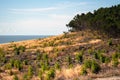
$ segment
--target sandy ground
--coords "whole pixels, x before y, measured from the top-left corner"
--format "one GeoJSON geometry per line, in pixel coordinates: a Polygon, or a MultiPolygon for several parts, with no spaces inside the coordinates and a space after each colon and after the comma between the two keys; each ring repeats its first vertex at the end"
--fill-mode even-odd
{"type": "Polygon", "coordinates": [[[113,77],[102,78],[98,78],[94,80],[120,80],[120,76],[113,76],[113,77]]]}

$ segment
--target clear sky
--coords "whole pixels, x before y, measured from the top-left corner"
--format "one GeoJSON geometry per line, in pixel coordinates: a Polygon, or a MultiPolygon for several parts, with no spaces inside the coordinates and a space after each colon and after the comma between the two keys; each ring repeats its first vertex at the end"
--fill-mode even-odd
{"type": "Polygon", "coordinates": [[[77,14],[85,13],[91,11],[91,12],[101,7],[111,7],[109,6],[120,4],[120,0],[0,0],[0,35],[56,35],[60,34],[64,31],[67,31],[67,27],[65,25],[77,14]]]}

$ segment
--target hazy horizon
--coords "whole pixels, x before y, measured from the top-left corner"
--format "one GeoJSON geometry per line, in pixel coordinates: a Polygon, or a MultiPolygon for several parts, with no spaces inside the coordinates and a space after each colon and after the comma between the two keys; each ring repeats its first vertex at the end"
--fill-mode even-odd
{"type": "Polygon", "coordinates": [[[113,5],[116,5],[120,3],[120,0],[93,0],[95,1],[87,0],[59,0],[61,1],[55,0],[43,0],[45,1],[37,0],[0,0],[0,12],[1,10],[0,17],[0,35],[56,35],[60,34],[64,31],[67,31],[67,27],[65,25],[77,14],[85,13],[90,11],[91,12],[101,7],[109,7],[113,5]]]}

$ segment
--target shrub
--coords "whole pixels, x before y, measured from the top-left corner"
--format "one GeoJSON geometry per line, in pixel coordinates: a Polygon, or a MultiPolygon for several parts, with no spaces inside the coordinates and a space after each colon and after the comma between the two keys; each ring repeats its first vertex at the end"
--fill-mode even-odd
{"type": "Polygon", "coordinates": [[[25,48],[26,50],[25,46],[19,46],[18,48],[21,52],[25,52],[25,48]]]}
{"type": "Polygon", "coordinates": [[[24,65],[28,65],[28,60],[24,60],[23,63],[24,65]]]}
{"type": "Polygon", "coordinates": [[[17,75],[14,75],[14,76],[13,80],[19,80],[17,75]]]}
{"type": "Polygon", "coordinates": [[[44,72],[44,71],[49,69],[49,65],[46,63],[42,63],[41,66],[42,71],[44,72]]]}
{"type": "Polygon", "coordinates": [[[100,56],[100,60],[103,64],[105,61],[106,56],[105,58],[105,56],[101,54],[100,56]]]}
{"type": "Polygon", "coordinates": [[[37,60],[40,60],[42,58],[42,54],[41,53],[37,53],[37,60]]]}
{"type": "Polygon", "coordinates": [[[29,66],[28,69],[28,79],[32,78],[33,74],[33,70],[32,66],[29,66]]]}
{"type": "Polygon", "coordinates": [[[55,77],[55,70],[54,69],[50,69],[47,74],[46,76],[47,80],[51,80],[50,79],[55,77]]]}
{"type": "Polygon", "coordinates": [[[119,63],[118,59],[113,59],[112,62],[113,66],[116,67],[117,67],[119,63]]]}
{"type": "Polygon", "coordinates": [[[19,55],[21,51],[22,52],[26,52],[25,51],[26,48],[23,46],[16,47],[16,45],[14,49],[15,55],[19,55]]]}
{"type": "Polygon", "coordinates": [[[86,60],[83,65],[85,69],[89,68],[93,73],[98,73],[100,70],[100,65],[96,62],[94,61],[96,60],[86,60]]]}
{"type": "Polygon", "coordinates": [[[11,69],[12,67],[10,63],[8,63],[4,66],[5,68],[6,69],[11,69]]]}
{"type": "Polygon", "coordinates": [[[108,57],[105,58],[105,63],[109,63],[110,62],[110,58],[108,57]]]}
{"type": "Polygon", "coordinates": [[[0,66],[4,64],[5,62],[6,64],[6,60],[4,51],[0,48],[0,66]]]}
{"type": "Polygon", "coordinates": [[[60,65],[57,61],[54,66],[56,70],[57,69],[60,69],[60,65]]]}
{"type": "Polygon", "coordinates": [[[14,65],[14,67],[18,68],[18,70],[21,70],[22,69],[22,65],[20,61],[19,60],[15,60],[14,65]]]}
{"type": "Polygon", "coordinates": [[[15,47],[14,50],[15,55],[19,55],[20,53],[19,48],[15,47]]]}
{"type": "Polygon", "coordinates": [[[68,55],[66,58],[67,61],[69,65],[72,63],[72,60],[70,56],[68,55]]]}
{"type": "Polygon", "coordinates": [[[92,62],[91,60],[85,60],[84,63],[84,67],[87,68],[91,68],[92,62]]]}
{"type": "Polygon", "coordinates": [[[108,42],[109,47],[110,46],[113,45],[112,40],[113,39],[109,39],[108,42]]]}
{"type": "Polygon", "coordinates": [[[87,71],[85,67],[83,66],[82,65],[81,73],[79,74],[84,75],[88,74],[87,73],[87,71]]]}
{"type": "Polygon", "coordinates": [[[91,70],[93,73],[98,73],[100,71],[100,67],[99,64],[94,61],[92,61],[91,70]]]}
{"type": "Polygon", "coordinates": [[[47,61],[48,59],[48,55],[44,53],[42,57],[43,60],[47,61]]]}
{"type": "Polygon", "coordinates": [[[11,68],[12,67],[14,67],[14,59],[10,59],[11,68]]]}
{"type": "Polygon", "coordinates": [[[76,59],[78,62],[82,62],[83,60],[83,58],[82,53],[78,53],[77,55],[76,53],[76,59]]]}
{"type": "Polygon", "coordinates": [[[24,74],[23,79],[24,80],[29,80],[27,74],[24,74]]]}
{"type": "Polygon", "coordinates": [[[41,80],[42,80],[42,75],[43,73],[40,69],[38,75],[40,79],[41,80]]]}

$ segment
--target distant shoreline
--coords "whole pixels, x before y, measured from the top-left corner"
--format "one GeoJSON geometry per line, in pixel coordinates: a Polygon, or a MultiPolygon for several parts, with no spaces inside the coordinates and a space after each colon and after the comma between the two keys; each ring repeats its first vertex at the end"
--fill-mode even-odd
{"type": "Polygon", "coordinates": [[[12,42],[16,42],[28,40],[36,39],[45,38],[53,35],[7,35],[3,36],[5,35],[0,35],[0,44],[7,44],[12,42]]]}

